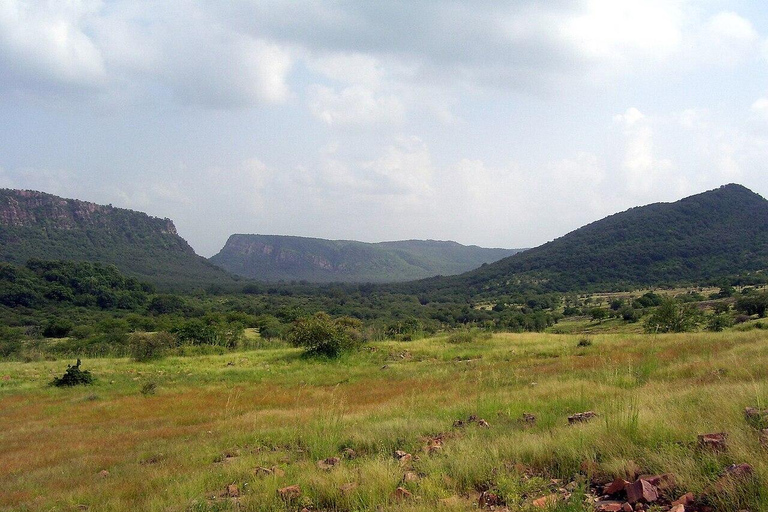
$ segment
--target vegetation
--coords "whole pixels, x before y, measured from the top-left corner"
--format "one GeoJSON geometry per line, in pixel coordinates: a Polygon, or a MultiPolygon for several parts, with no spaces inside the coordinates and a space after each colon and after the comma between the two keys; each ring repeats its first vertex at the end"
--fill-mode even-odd
{"type": "Polygon", "coordinates": [[[307,354],[324,356],[332,358],[359,348],[363,341],[359,331],[361,325],[361,321],[345,317],[333,319],[325,313],[318,313],[312,316],[298,319],[287,333],[288,342],[293,346],[303,348],[307,354]]]}
{"type": "Polygon", "coordinates": [[[53,379],[50,384],[57,387],[70,387],[80,385],[90,385],[94,383],[94,378],[88,370],[80,370],[81,360],[77,359],[76,365],[68,365],[67,369],[62,377],[57,377],[53,379]]]}
{"type": "Polygon", "coordinates": [[[490,489],[513,510],[530,510],[534,499],[554,493],[561,497],[554,510],[593,510],[582,502],[589,480],[603,481],[645,473],[674,473],[675,487],[667,491],[674,499],[688,491],[720,511],[768,509],[768,464],[760,447],[759,430],[744,418],[744,407],[768,404],[766,331],[752,330],[747,332],[663,334],[650,339],[645,335],[591,335],[592,346],[576,347],[581,335],[498,334],[480,344],[449,344],[443,336],[407,342],[371,342],[371,350],[351,353],[340,362],[301,357],[301,349],[283,348],[191,357],[171,356],[139,365],[129,359],[92,359],[87,364],[100,378],[89,390],[49,388],[45,384],[61,364],[53,362],[0,362],[0,408],[4,417],[0,438],[0,510],[53,510],[77,507],[106,511],[295,510],[305,506],[318,510],[468,510],[477,506],[479,493],[490,489]],[[726,492],[708,492],[730,464],[746,462],[755,468],[755,480],[734,483],[726,492]],[[704,452],[696,447],[697,434],[726,431],[728,444],[725,452],[704,452]],[[569,427],[567,415],[594,409],[599,418],[569,427]],[[278,495],[277,489],[296,484],[302,492],[289,507],[278,495]],[[556,488],[576,483],[573,498],[565,501],[556,488]],[[328,470],[318,467],[318,461],[339,456],[340,462],[328,470]],[[415,456],[403,464],[392,455],[398,449],[415,456]],[[398,500],[395,488],[404,486],[414,497],[398,500]],[[488,429],[466,421],[471,416],[488,421],[488,429]],[[426,451],[436,437],[442,439],[442,449],[426,451]],[[149,382],[156,383],[155,393],[141,393],[149,382]],[[523,412],[536,416],[533,423],[522,422],[523,412]],[[405,472],[415,473],[416,478],[403,483],[405,472]],[[229,486],[236,485],[238,497],[230,497],[229,486]]]}

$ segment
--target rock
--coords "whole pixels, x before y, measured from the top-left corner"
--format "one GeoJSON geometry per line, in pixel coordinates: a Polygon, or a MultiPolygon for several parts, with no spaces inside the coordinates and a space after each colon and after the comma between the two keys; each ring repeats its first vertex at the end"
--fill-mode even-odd
{"type": "Polygon", "coordinates": [[[711,433],[698,435],[698,444],[699,448],[711,450],[717,452],[721,452],[726,450],[726,444],[727,434],[723,432],[718,433],[711,433]]]}
{"type": "Polygon", "coordinates": [[[502,498],[498,495],[492,492],[488,491],[483,491],[480,495],[478,499],[478,503],[480,508],[489,507],[494,507],[503,506],[504,502],[502,498]]]}
{"type": "Polygon", "coordinates": [[[676,484],[676,478],[674,474],[668,473],[657,475],[643,475],[639,477],[639,479],[646,480],[654,486],[659,490],[669,490],[674,488],[676,484]]]}
{"type": "Polygon", "coordinates": [[[3,375],[2,380],[5,381],[9,381],[11,380],[11,376],[9,375],[3,375]]]}
{"type": "Polygon", "coordinates": [[[401,450],[396,450],[394,453],[394,457],[399,460],[408,455],[407,453],[401,450]]]}
{"type": "Polygon", "coordinates": [[[754,468],[749,464],[745,463],[739,464],[734,464],[727,467],[725,471],[725,476],[733,478],[737,478],[741,479],[747,477],[752,476],[754,472],[754,468]]]}
{"type": "Polygon", "coordinates": [[[359,485],[355,482],[351,482],[343,484],[339,487],[339,489],[341,493],[346,495],[351,493],[357,489],[359,485]]]}
{"type": "Polygon", "coordinates": [[[273,470],[269,468],[261,467],[257,467],[254,471],[254,473],[258,476],[268,476],[273,474],[273,470]]]}
{"type": "Polygon", "coordinates": [[[751,424],[758,424],[762,422],[768,415],[768,409],[760,409],[753,407],[746,407],[744,412],[746,421],[751,424]]]}
{"type": "Polygon", "coordinates": [[[402,487],[398,487],[394,493],[394,497],[398,500],[407,500],[412,498],[412,493],[404,488],[402,487]]]}
{"type": "Polygon", "coordinates": [[[695,500],[694,493],[688,492],[670,504],[674,506],[681,505],[685,506],[693,504],[695,500]]]}
{"type": "Polygon", "coordinates": [[[357,455],[354,449],[350,448],[345,448],[342,452],[343,457],[347,459],[354,459],[358,456],[357,455]]]}
{"type": "Polygon", "coordinates": [[[237,498],[240,496],[240,492],[238,486],[234,484],[231,484],[227,486],[226,492],[226,496],[232,498],[237,498]]]}
{"type": "Polygon", "coordinates": [[[601,512],[621,512],[623,507],[624,503],[620,501],[606,500],[602,500],[595,503],[595,507],[596,511],[601,512]]]}
{"type": "Polygon", "coordinates": [[[317,462],[317,467],[323,470],[328,471],[332,469],[340,463],[340,457],[330,457],[323,460],[317,462]]]}
{"type": "Polygon", "coordinates": [[[587,412],[577,413],[568,417],[568,422],[572,425],[578,423],[586,422],[597,417],[596,413],[592,411],[585,411],[587,412]]]}
{"type": "Polygon", "coordinates": [[[622,512],[633,512],[634,510],[633,506],[629,503],[624,503],[622,506],[622,512]]]}
{"type": "Polygon", "coordinates": [[[274,476],[278,477],[282,477],[285,476],[285,471],[277,466],[272,466],[271,470],[274,476]]]}
{"type": "Polygon", "coordinates": [[[471,423],[476,422],[478,418],[477,417],[476,415],[470,415],[467,420],[467,423],[471,423]]]}
{"type": "Polygon", "coordinates": [[[558,500],[558,496],[555,494],[551,494],[546,496],[541,497],[533,501],[533,506],[537,508],[547,508],[555,504],[558,500]]]}
{"type": "Polygon", "coordinates": [[[629,482],[621,478],[616,478],[612,483],[606,486],[603,490],[603,494],[608,495],[615,495],[619,493],[624,491],[629,482]]]}
{"type": "Polygon", "coordinates": [[[478,422],[477,421],[479,427],[485,428],[489,428],[490,425],[489,425],[487,421],[483,419],[479,419],[478,422]]]}
{"type": "Polygon", "coordinates": [[[640,502],[650,503],[656,501],[658,498],[658,492],[656,487],[646,480],[640,479],[627,485],[625,489],[627,496],[627,501],[632,504],[640,502]]]}
{"type": "Polygon", "coordinates": [[[523,413],[523,415],[522,419],[525,424],[532,425],[536,423],[536,419],[537,419],[535,415],[528,413],[523,413]]]}
{"type": "Polygon", "coordinates": [[[290,502],[300,497],[301,495],[301,490],[299,485],[289,485],[291,486],[284,487],[277,490],[277,494],[282,500],[290,502]]]}
{"type": "Polygon", "coordinates": [[[681,504],[677,504],[679,505],[673,505],[669,512],[685,512],[685,506],[681,504]]]}
{"type": "Polygon", "coordinates": [[[453,427],[456,428],[462,428],[466,425],[465,424],[463,420],[455,420],[453,423],[453,427]]]}
{"type": "Polygon", "coordinates": [[[397,450],[399,451],[395,452],[395,456],[398,460],[401,467],[403,467],[408,466],[411,462],[413,458],[411,454],[397,450]]]}
{"type": "Polygon", "coordinates": [[[99,473],[99,475],[100,477],[105,478],[109,476],[110,474],[111,473],[107,470],[101,470],[99,473]]]}
{"type": "Polygon", "coordinates": [[[416,482],[420,479],[417,473],[410,471],[408,471],[404,473],[402,480],[403,483],[407,483],[416,482]]]}

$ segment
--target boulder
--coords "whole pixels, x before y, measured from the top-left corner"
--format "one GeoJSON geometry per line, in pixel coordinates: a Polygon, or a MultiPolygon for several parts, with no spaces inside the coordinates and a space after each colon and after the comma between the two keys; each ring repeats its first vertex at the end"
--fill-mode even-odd
{"type": "Polygon", "coordinates": [[[408,471],[404,473],[402,480],[403,483],[407,483],[416,482],[420,479],[417,473],[410,471],[408,471]]]}
{"type": "Polygon", "coordinates": [[[698,434],[698,448],[705,449],[717,452],[721,452],[726,450],[726,444],[727,434],[723,432],[717,433],[698,434]]]}
{"type": "Polygon", "coordinates": [[[613,482],[603,488],[603,494],[608,495],[615,495],[620,493],[624,491],[629,482],[621,478],[616,478],[613,482]]]}
{"type": "Polygon", "coordinates": [[[489,428],[490,425],[489,425],[487,421],[483,419],[479,419],[478,422],[477,421],[479,427],[485,428],[489,428]]]}
{"type": "Polygon", "coordinates": [[[237,498],[240,496],[240,492],[238,486],[234,484],[231,484],[227,486],[226,491],[226,496],[230,498],[237,498]]]}
{"type": "Polygon", "coordinates": [[[592,411],[588,411],[580,413],[576,413],[568,417],[568,421],[571,425],[585,422],[589,421],[597,417],[596,413],[592,411]]]}
{"type": "Polygon", "coordinates": [[[695,496],[690,491],[671,503],[674,506],[680,505],[687,506],[693,504],[695,500],[695,496]]]}
{"type": "Polygon", "coordinates": [[[681,504],[677,504],[679,505],[673,505],[669,512],[685,512],[685,506],[681,504]]]}
{"type": "Polygon", "coordinates": [[[624,502],[612,500],[602,500],[595,503],[595,510],[599,512],[621,512],[624,504],[624,502]]]}
{"type": "Polygon", "coordinates": [[[323,470],[328,471],[332,469],[340,463],[340,457],[330,457],[323,460],[317,462],[317,467],[323,470]]]}
{"type": "Polygon", "coordinates": [[[350,448],[345,448],[342,452],[343,457],[347,459],[354,459],[358,456],[357,455],[354,449],[350,448]]]}
{"type": "Polygon", "coordinates": [[[558,500],[558,494],[549,494],[551,495],[544,496],[537,499],[532,502],[533,506],[537,508],[547,508],[554,505],[558,500]]]}
{"type": "Polygon", "coordinates": [[[289,502],[295,500],[301,496],[301,490],[299,485],[289,485],[291,486],[284,487],[277,490],[278,496],[283,500],[289,502]]]}
{"type": "Polygon", "coordinates": [[[478,501],[480,508],[489,507],[494,507],[503,506],[504,502],[502,498],[497,494],[489,491],[485,491],[480,494],[478,501]]]}
{"type": "Polygon", "coordinates": [[[658,498],[658,492],[657,487],[646,480],[640,479],[632,483],[628,484],[625,488],[627,495],[627,500],[631,505],[639,502],[650,503],[656,501],[658,498]]]}
{"type": "Polygon", "coordinates": [[[412,498],[412,493],[406,489],[402,487],[398,487],[395,491],[394,495],[395,499],[400,500],[407,500],[412,498]]]}
{"type": "Polygon", "coordinates": [[[536,423],[536,419],[537,419],[535,415],[528,413],[523,413],[522,418],[523,423],[527,424],[528,425],[533,425],[536,423]]]}

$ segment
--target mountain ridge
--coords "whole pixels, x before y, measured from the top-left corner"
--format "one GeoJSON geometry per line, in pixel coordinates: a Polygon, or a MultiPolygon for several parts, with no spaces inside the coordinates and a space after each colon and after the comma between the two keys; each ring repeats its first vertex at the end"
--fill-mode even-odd
{"type": "Polygon", "coordinates": [[[483,248],[476,246],[467,246],[451,241],[427,240],[407,240],[372,243],[349,240],[333,240],[318,238],[281,235],[233,234],[219,253],[213,256],[210,260],[225,269],[240,276],[267,281],[284,281],[301,280],[318,283],[333,282],[394,282],[412,280],[440,274],[456,274],[515,253],[518,249],[483,248]]]}

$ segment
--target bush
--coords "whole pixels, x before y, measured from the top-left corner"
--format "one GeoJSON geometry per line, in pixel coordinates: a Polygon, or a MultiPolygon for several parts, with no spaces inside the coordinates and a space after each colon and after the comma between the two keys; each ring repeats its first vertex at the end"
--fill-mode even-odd
{"type": "Polygon", "coordinates": [[[324,312],[319,312],[313,316],[297,319],[288,332],[287,337],[291,345],[304,348],[307,354],[331,357],[337,357],[343,353],[357,349],[362,345],[362,339],[359,333],[360,321],[349,318],[334,319],[324,312]]]}
{"type": "Polygon", "coordinates": [[[131,357],[136,361],[143,362],[158,359],[164,356],[168,349],[172,348],[176,343],[175,337],[169,333],[164,332],[158,333],[134,333],[130,335],[128,341],[131,357]]]}
{"type": "Polygon", "coordinates": [[[67,337],[73,328],[72,322],[66,319],[57,318],[49,321],[43,331],[43,336],[50,338],[62,338],[67,337]]]}
{"type": "Polygon", "coordinates": [[[588,347],[592,345],[592,341],[588,338],[585,337],[580,339],[577,345],[579,347],[588,347]]]}
{"type": "Polygon", "coordinates": [[[688,304],[684,304],[676,300],[666,299],[662,303],[650,316],[646,321],[645,326],[645,331],[649,333],[685,332],[693,330],[698,326],[702,319],[702,313],[697,309],[695,305],[688,304]]]}
{"type": "Polygon", "coordinates": [[[50,384],[57,387],[69,387],[77,385],[90,385],[94,383],[94,378],[89,371],[80,369],[81,364],[81,360],[78,358],[75,366],[68,365],[67,369],[62,377],[54,378],[50,384]]]}
{"type": "Polygon", "coordinates": [[[158,386],[156,382],[152,381],[148,381],[143,384],[140,391],[142,395],[146,397],[152,395],[156,394],[158,386]]]}
{"type": "Polygon", "coordinates": [[[707,330],[715,332],[719,332],[725,329],[733,326],[733,320],[731,316],[725,313],[719,313],[711,316],[707,324],[707,330]]]}

